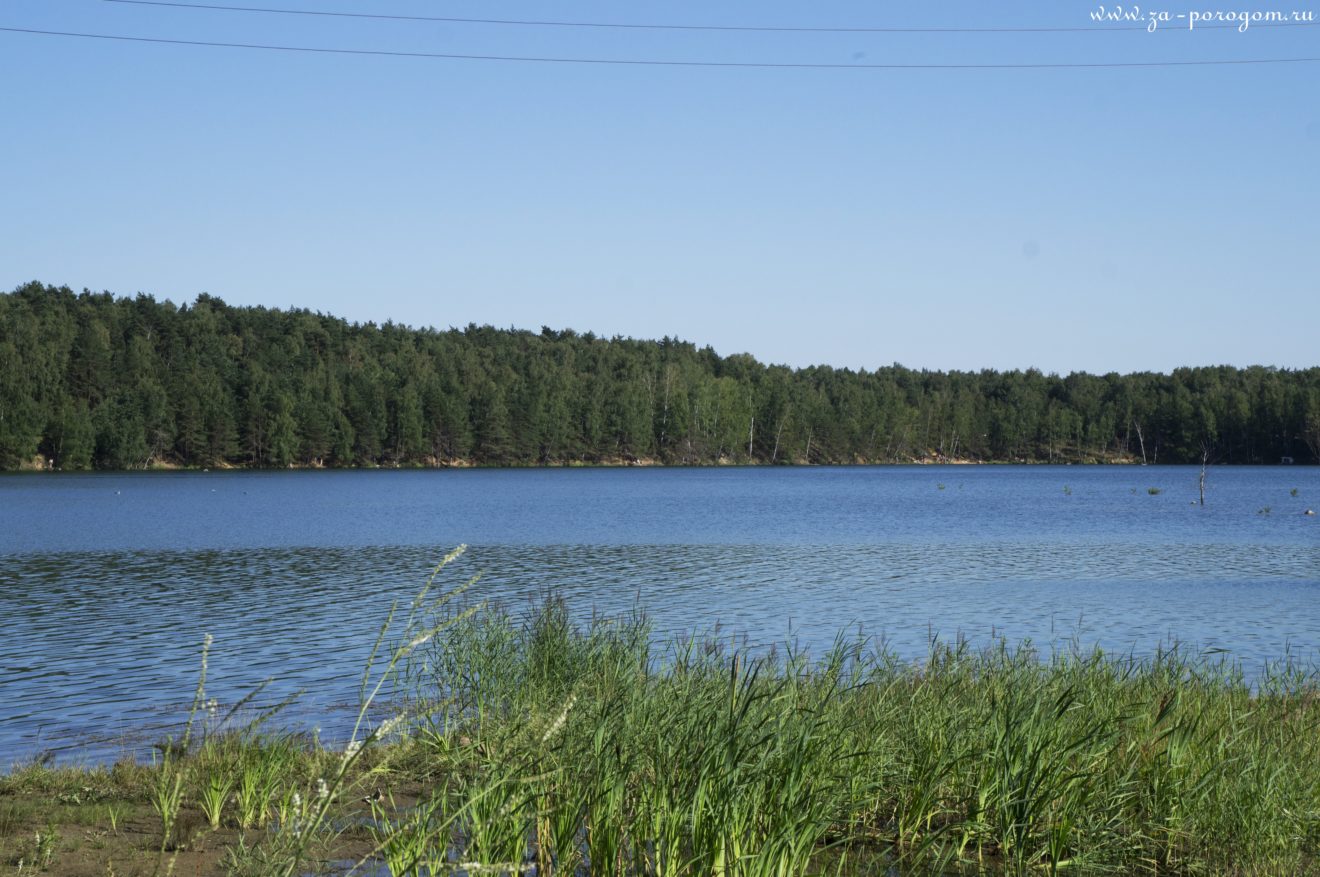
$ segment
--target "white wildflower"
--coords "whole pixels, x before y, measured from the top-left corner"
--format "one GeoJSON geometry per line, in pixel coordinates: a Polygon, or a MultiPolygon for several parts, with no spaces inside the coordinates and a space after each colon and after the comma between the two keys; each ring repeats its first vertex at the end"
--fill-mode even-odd
{"type": "Polygon", "coordinates": [[[328,798],[330,793],[328,785],[324,778],[318,778],[317,783],[317,798],[323,800],[328,798]]]}
{"type": "Polygon", "coordinates": [[[384,739],[396,730],[403,722],[407,718],[406,713],[401,713],[389,719],[388,719],[379,726],[376,732],[377,739],[384,739]]]}
{"type": "Polygon", "coordinates": [[[569,713],[576,701],[576,695],[574,694],[569,698],[561,712],[555,720],[546,731],[541,739],[542,744],[547,742],[563,728],[569,713]]]}
{"type": "Polygon", "coordinates": [[[344,752],[345,759],[351,759],[361,751],[362,745],[360,741],[352,740],[346,745],[344,752]]]}

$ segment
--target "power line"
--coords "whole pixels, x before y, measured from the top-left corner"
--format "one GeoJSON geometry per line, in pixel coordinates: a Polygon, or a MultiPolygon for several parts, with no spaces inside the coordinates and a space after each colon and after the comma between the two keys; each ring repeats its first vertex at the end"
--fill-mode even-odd
{"type": "Polygon", "coordinates": [[[1320,62],[1320,57],[1194,60],[1182,61],[1022,63],[803,63],[584,58],[578,57],[522,56],[445,53],[297,46],[162,38],[32,29],[0,26],[2,32],[156,44],[346,55],[481,61],[569,64],[716,68],[789,69],[845,69],[922,70],[945,69],[951,70],[1136,68],[1283,64],[1320,62]]]}
{"type": "MultiPolygon", "coordinates": [[[[1146,32],[1147,25],[1032,27],[825,27],[670,24],[475,18],[366,13],[175,2],[168,0],[103,0],[112,3],[185,9],[379,20],[546,27],[644,30],[790,33],[915,33],[1054,33],[1077,32],[1146,32]]],[[[1262,22],[1251,27],[1312,27],[1316,22],[1262,22]]],[[[1240,24],[1203,24],[1198,29],[1238,29],[1240,24]]],[[[1159,28],[1172,31],[1179,28],[1159,28]]]]}

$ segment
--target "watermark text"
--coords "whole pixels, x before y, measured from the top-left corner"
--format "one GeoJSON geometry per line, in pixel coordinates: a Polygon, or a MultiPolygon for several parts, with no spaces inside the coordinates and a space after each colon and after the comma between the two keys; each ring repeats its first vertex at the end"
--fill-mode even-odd
{"type": "Polygon", "coordinates": [[[1315,23],[1315,11],[1249,10],[1217,10],[1207,9],[1182,11],[1147,9],[1136,5],[1126,6],[1122,5],[1110,6],[1101,5],[1090,13],[1092,22],[1143,25],[1147,31],[1153,32],[1162,27],[1186,27],[1189,31],[1198,28],[1232,28],[1245,33],[1253,26],[1306,25],[1315,23]]]}

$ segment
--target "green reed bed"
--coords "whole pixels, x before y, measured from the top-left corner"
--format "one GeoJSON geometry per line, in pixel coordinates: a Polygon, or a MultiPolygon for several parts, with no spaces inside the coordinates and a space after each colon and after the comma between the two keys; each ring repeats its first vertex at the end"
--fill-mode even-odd
{"type": "Polygon", "coordinates": [[[316,740],[262,731],[212,729],[203,717],[153,765],[121,764],[91,771],[27,765],[0,779],[0,865],[45,866],[49,873],[296,875],[325,872],[382,875],[494,874],[773,877],[802,874],[1050,874],[1305,874],[1320,870],[1320,687],[1311,669],[1281,662],[1251,684],[1230,662],[1173,648],[1141,661],[1070,649],[1042,656],[1027,645],[936,643],[922,662],[906,662],[868,641],[842,638],[823,656],[783,649],[759,652],[697,637],[657,646],[641,614],[575,625],[564,602],[552,597],[523,615],[473,607],[459,612],[449,593],[435,600],[429,589],[390,619],[362,680],[362,711],[350,745],[328,750],[316,740]],[[108,815],[95,833],[75,819],[75,807],[108,815]],[[121,866],[85,868],[117,855],[121,866]]]}
{"type": "Polygon", "coordinates": [[[1280,874],[1320,868],[1320,713],[1315,675],[1290,664],[1272,667],[1253,687],[1231,663],[1172,649],[1142,661],[1071,650],[1045,655],[1001,642],[981,651],[962,644],[934,644],[924,662],[907,663],[862,641],[841,640],[815,662],[793,651],[756,655],[718,643],[690,640],[656,648],[640,616],[574,627],[562,602],[552,599],[522,620],[497,612],[471,617],[416,658],[410,678],[441,702],[417,745],[458,782],[436,786],[436,806],[451,816],[433,834],[452,859],[512,868],[517,862],[535,862],[540,873],[770,875],[808,873],[879,852],[921,874],[936,869],[1018,873],[1280,874]]]}

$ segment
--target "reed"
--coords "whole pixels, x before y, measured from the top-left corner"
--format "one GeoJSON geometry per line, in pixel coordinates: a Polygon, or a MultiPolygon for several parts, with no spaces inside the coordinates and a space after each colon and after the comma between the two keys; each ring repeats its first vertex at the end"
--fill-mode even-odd
{"type": "MultiPolygon", "coordinates": [[[[1314,665],[1286,657],[1249,680],[1225,655],[1165,647],[1148,658],[1116,657],[1072,645],[1044,654],[1026,644],[933,641],[925,658],[911,663],[869,640],[842,636],[818,658],[789,645],[765,651],[698,636],[658,643],[642,613],[578,624],[564,602],[551,595],[519,616],[430,591],[429,585],[412,604],[390,613],[362,682],[362,707],[347,748],[328,752],[317,740],[265,731],[204,729],[200,744],[166,748],[160,765],[84,772],[33,764],[0,778],[0,793],[27,802],[82,788],[97,800],[153,801],[159,814],[164,848],[184,801],[196,802],[213,830],[241,829],[226,858],[231,874],[299,875],[348,847],[360,874],[427,877],[450,874],[617,875],[621,877],[787,877],[810,874],[1035,874],[1262,875],[1320,873],[1320,683],[1314,665]],[[390,693],[388,719],[378,719],[381,692],[390,693]]],[[[13,802],[0,808],[0,843],[29,843],[45,812],[13,802]]]]}
{"type": "Polygon", "coordinates": [[[1049,655],[1001,641],[979,651],[962,642],[933,644],[927,660],[913,666],[869,642],[843,639],[817,663],[790,650],[761,654],[697,638],[656,646],[641,615],[574,626],[562,603],[554,599],[520,618],[496,610],[471,619],[431,646],[428,676],[413,679],[450,704],[425,748],[487,791],[466,825],[476,859],[488,864],[536,861],[542,874],[582,866],[593,875],[784,875],[809,873],[867,851],[909,868],[945,867],[991,873],[1290,873],[1317,866],[1320,802],[1320,691],[1313,668],[1290,662],[1269,668],[1254,684],[1222,657],[1166,648],[1149,659],[1115,658],[1074,646],[1049,655]],[[500,819],[505,823],[498,852],[488,837],[500,819]],[[454,758],[458,738],[471,742],[462,758],[454,758]]]}

